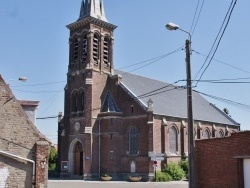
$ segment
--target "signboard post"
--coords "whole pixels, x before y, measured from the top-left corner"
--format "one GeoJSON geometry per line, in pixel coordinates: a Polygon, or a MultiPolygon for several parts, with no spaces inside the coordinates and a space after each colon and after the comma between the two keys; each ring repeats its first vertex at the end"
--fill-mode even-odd
{"type": "Polygon", "coordinates": [[[154,161],[154,168],[155,180],[156,182],[156,173],[157,161],[154,161]]]}

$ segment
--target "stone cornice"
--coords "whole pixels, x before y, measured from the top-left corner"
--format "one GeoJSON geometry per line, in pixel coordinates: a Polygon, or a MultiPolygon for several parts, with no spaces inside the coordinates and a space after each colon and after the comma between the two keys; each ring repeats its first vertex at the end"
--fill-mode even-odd
{"type": "Polygon", "coordinates": [[[114,25],[109,23],[93,17],[89,17],[84,19],[78,20],[78,21],[73,23],[66,26],[69,30],[75,30],[86,25],[92,23],[90,24],[94,24],[101,27],[105,29],[112,30],[112,31],[116,29],[118,27],[114,25]]]}

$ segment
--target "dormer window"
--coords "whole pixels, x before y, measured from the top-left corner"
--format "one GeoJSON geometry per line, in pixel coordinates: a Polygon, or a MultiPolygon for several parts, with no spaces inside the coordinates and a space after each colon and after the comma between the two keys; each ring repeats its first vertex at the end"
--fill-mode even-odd
{"type": "Polygon", "coordinates": [[[97,34],[94,34],[93,43],[93,58],[95,63],[97,64],[98,63],[99,53],[99,38],[97,34]]]}
{"type": "Polygon", "coordinates": [[[104,39],[103,54],[103,60],[105,65],[108,66],[109,62],[109,40],[106,36],[104,39]]]}
{"type": "Polygon", "coordinates": [[[87,35],[85,35],[83,39],[83,55],[82,53],[83,57],[83,63],[86,63],[87,61],[88,48],[88,44],[87,35]]]}
{"type": "Polygon", "coordinates": [[[74,49],[73,56],[74,62],[77,62],[78,58],[78,41],[79,40],[75,39],[74,44],[74,49]]]}

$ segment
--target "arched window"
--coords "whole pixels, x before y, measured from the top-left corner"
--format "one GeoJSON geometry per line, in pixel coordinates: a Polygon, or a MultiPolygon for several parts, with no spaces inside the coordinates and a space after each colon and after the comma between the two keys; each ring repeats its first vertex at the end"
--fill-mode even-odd
{"type": "Polygon", "coordinates": [[[72,108],[72,112],[77,112],[77,104],[78,103],[77,99],[78,101],[77,96],[77,92],[73,92],[72,94],[71,103],[72,108]]]}
{"type": "Polygon", "coordinates": [[[136,155],[138,152],[138,134],[139,132],[137,128],[135,127],[131,127],[129,131],[129,136],[128,134],[129,138],[128,137],[129,141],[129,154],[134,155],[136,155]]]}
{"type": "Polygon", "coordinates": [[[85,101],[84,96],[84,91],[81,91],[79,95],[79,104],[78,102],[79,106],[78,104],[79,108],[79,111],[84,111],[84,105],[85,101]]]}
{"type": "Polygon", "coordinates": [[[208,129],[205,129],[204,133],[203,134],[203,138],[205,139],[209,139],[210,137],[210,133],[208,129]]]}
{"type": "Polygon", "coordinates": [[[169,131],[169,150],[170,154],[177,154],[178,148],[178,137],[176,128],[173,126],[172,126],[169,131]]]}
{"type": "Polygon", "coordinates": [[[105,65],[108,66],[109,62],[109,41],[108,37],[106,37],[104,38],[103,53],[103,60],[105,65]]]}
{"type": "Polygon", "coordinates": [[[217,138],[223,138],[224,136],[224,132],[221,130],[219,130],[217,134],[217,138]]]}
{"type": "Polygon", "coordinates": [[[93,41],[93,58],[95,63],[98,63],[99,55],[99,36],[96,34],[94,34],[93,41]]]}
{"type": "Polygon", "coordinates": [[[78,58],[78,40],[77,37],[74,41],[74,42],[73,46],[74,44],[73,51],[73,56],[74,62],[77,62],[78,58]]]}
{"type": "Polygon", "coordinates": [[[83,55],[82,53],[83,57],[83,63],[86,63],[87,61],[88,47],[88,39],[86,34],[83,39],[83,47],[82,45],[83,49],[83,55]]]}

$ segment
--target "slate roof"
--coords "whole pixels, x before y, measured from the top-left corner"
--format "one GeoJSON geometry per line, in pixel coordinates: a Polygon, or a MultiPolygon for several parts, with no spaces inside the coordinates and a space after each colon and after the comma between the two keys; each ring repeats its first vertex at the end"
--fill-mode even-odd
{"type": "MultiPolygon", "coordinates": [[[[147,106],[147,103],[150,98],[153,100],[153,110],[154,114],[176,117],[181,118],[187,118],[187,92],[185,88],[181,88],[176,85],[173,85],[160,81],[137,75],[117,70],[115,70],[115,74],[118,74],[122,76],[122,81],[120,84],[125,90],[138,99],[141,104],[146,110],[147,106]],[[164,89],[158,89],[162,87],[164,89]]],[[[193,114],[194,120],[199,121],[206,121],[216,123],[231,125],[235,125],[239,126],[239,124],[227,115],[196,92],[193,92],[193,114]]]]}

